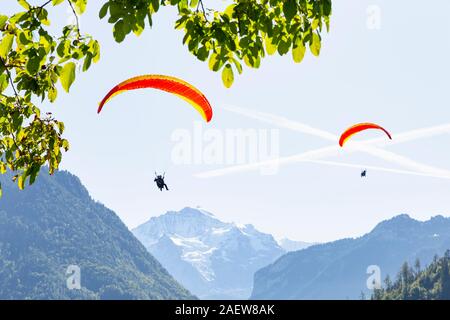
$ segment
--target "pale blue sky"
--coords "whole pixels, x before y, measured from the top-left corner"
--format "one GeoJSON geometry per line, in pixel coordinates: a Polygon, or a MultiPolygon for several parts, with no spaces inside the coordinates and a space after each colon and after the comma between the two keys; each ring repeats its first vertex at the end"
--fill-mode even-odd
{"type": "MultiPolygon", "coordinates": [[[[81,18],[82,30],[93,34],[102,44],[102,60],[88,72],[79,76],[69,95],[60,93],[57,103],[48,108],[66,124],[66,137],[71,141],[71,151],[64,156],[62,167],[79,176],[94,198],[115,211],[130,228],[166,211],[200,205],[223,220],[254,224],[259,229],[277,236],[308,241],[326,241],[365,233],[381,220],[404,212],[421,220],[437,214],[450,215],[450,180],[370,171],[367,180],[360,179],[359,170],[305,163],[300,163],[282,167],[277,175],[263,176],[256,171],[208,179],[194,178],[196,173],[221,167],[194,165],[174,165],[171,160],[172,132],[178,129],[192,129],[199,116],[180,99],[158,91],[151,90],[122,94],[109,103],[100,116],[96,114],[97,105],[105,93],[117,83],[131,76],[154,73],[174,75],[193,83],[207,95],[213,107],[225,104],[272,113],[337,134],[354,122],[369,121],[379,123],[395,133],[442,124],[450,123],[448,87],[450,44],[449,0],[436,0],[426,5],[419,1],[335,0],[330,34],[324,38],[321,56],[316,59],[309,54],[301,64],[294,64],[290,56],[266,58],[258,70],[245,70],[231,89],[224,89],[219,74],[209,71],[207,64],[197,61],[181,43],[183,32],[173,30],[174,10],[164,9],[154,17],[154,28],[146,30],[139,39],[131,35],[122,45],[113,41],[110,25],[98,19],[99,1],[89,0],[87,13],[81,18]],[[378,5],[381,9],[381,29],[374,31],[366,27],[368,5],[378,5]],[[153,182],[154,170],[166,171],[170,192],[159,192],[153,182]]],[[[450,170],[449,135],[443,135],[394,146],[386,149],[427,164],[450,170]]],[[[280,129],[280,154],[286,156],[329,145],[327,141],[288,130],[280,129]]],[[[222,129],[245,128],[272,129],[269,125],[216,108],[213,120],[207,127],[222,129]]],[[[360,153],[353,153],[343,157],[327,159],[395,168],[399,167],[360,153]]],[[[54,19],[64,22],[68,15],[62,7],[54,19]]],[[[380,133],[369,133],[358,139],[378,137],[380,133]]],[[[7,11],[12,8],[13,1],[8,0],[7,11]]],[[[3,12],[5,0],[1,0],[3,12]]]]}

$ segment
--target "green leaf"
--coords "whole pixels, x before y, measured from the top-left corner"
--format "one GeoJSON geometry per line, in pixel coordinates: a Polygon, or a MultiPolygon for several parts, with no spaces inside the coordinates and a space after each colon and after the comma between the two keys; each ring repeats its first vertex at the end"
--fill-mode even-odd
{"type": "Polygon", "coordinates": [[[288,0],[283,3],[283,12],[285,16],[288,21],[292,20],[292,18],[296,15],[297,11],[297,1],[295,0],[288,0]]]}
{"type": "Polygon", "coordinates": [[[18,3],[26,10],[30,10],[30,4],[25,0],[17,0],[18,3]]]}
{"type": "Polygon", "coordinates": [[[252,68],[259,68],[260,64],[260,57],[258,56],[255,58],[248,55],[245,55],[244,57],[244,61],[246,65],[252,68]]]}
{"type": "Polygon", "coordinates": [[[191,0],[190,3],[190,7],[195,8],[196,8],[199,2],[199,0],[191,0]]]}
{"type": "Polygon", "coordinates": [[[242,64],[236,59],[235,58],[231,58],[231,60],[234,64],[239,74],[242,74],[243,68],[242,69],[242,64]]]}
{"type": "Polygon", "coordinates": [[[290,48],[291,48],[291,44],[290,39],[286,39],[284,37],[279,43],[277,48],[280,55],[284,55],[288,53],[290,48]]]}
{"type": "Polygon", "coordinates": [[[2,162],[0,162],[0,174],[5,174],[7,169],[6,164],[2,162]]]}
{"type": "Polygon", "coordinates": [[[108,11],[109,5],[108,1],[107,3],[105,3],[102,7],[99,12],[99,18],[102,19],[105,17],[108,11]]]}
{"type": "Polygon", "coordinates": [[[65,64],[61,71],[60,75],[60,79],[63,89],[67,92],[69,92],[69,90],[74,81],[76,76],[75,72],[76,66],[74,62],[70,62],[65,64]]]}
{"type": "Polygon", "coordinates": [[[37,176],[37,173],[39,173],[35,170],[31,171],[30,174],[29,185],[32,185],[34,183],[37,176]]]}
{"type": "Polygon", "coordinates": [[[125,36],[126,34],[124,30],[125,29],[125,25],[123,20],[119,20],[114,26],[113,31],[113,35],[115,40],[120,43],[121,42],[125,39],[125,36]]]}
{"type": "Polygon", "coordinates": [[[303,59],[305,55],[306,49],[301,38],[297,38],[297,39],[294,44],[294,46],[292,50],[292,54],[294,62],[296,63],[300,63],[303,59]]]}
{"type": "Polygon", "coordinates": [[[68,140],[64,139],[63,138],[61,146],[66,150],[64,151],[68,151],[69,147],[69,143],[68,140]]]}
{"type": "Polygon", "coordinates": [[[85,58],[83,65],[83,72],[88,70],[91,65],[93,55],[92,57],[92,54],[89,52],[88,52],[85,58]]]}
{"type": "Polygon", "coordinates": [[[210,57],[209,62],[209,66],[210,70],[217,72],[223,65],[223,61],[221,60],[219,55],[215,53],[213,53],[210,57]]]}
{"type": "Polygon", "coordinates": [[[314,30],[318,28],[320,24],[320,20],[318,19],[314,19],[311,25],[311,29],[314,30]]]}
{"type": "Polygon", "coordinates": [[[204,61],[208,58],[209,54],[209,51],[205,48],[207,47],[203,46],[199,48],[197,52],[197,58],[202,61],[204,61]]]}
{"type": "Polygon", "coordinates": [[[224,14],[228,16],[229,18],[233,18],[232,17],[234,10],[235,6],[236,8],[236,4],[232,4],[230,5],[225,9],[224,14]]]}
{"type": "Polygon", "coordinates": [[[332,1],[330,0],[324,0],[323,3],[323,13],[326,17],[327,16],[331,15],[332,9],[332,1]]]}
{"type": "Polygon", "coordinates": [[[0,77],[0,95],[8,86],[8,78],[7,74],[1,74],[0,77]]]}
{"type": "Polygon", "coordinates": [[[18,36],[16,40],[18,44],[25,45],[26,45],[32,42],[31,33],[28,35],[26,32],[22,31],[21,31],[18,36]]]}
{"type": "Polygon", "coordinates": [[[25,130],[22,129],[21,128],[17,134],[16,139],[19,144],[25,137],[27,135],[25,134],[25,130]]]}
{"type": "Polygon", "coordinates": [[[234,81],[234,76],[232,68],[230,64],[226,64],[222,72],[222,81],[226,88],[230,88],[232,85],[234,81]]]}
{"type": "Polygon", "coordinates": [[[58,122],[57,125],[60,135],[61,134],[64,132],[65,126],[63,122],[58,122]]]}
{"type": "Polygon", "coordinates": [[[41,61],[41,57],[39,55],[35,55],[29,59],[26,65],[26,69],[30,75],[32,75],[36,74],[39,70],[41,61]]]}
{"type": "Polygon", "coordinates": [[[46,26],[48,26],[50,25],[50,21],[48,19],[48,11],[46,9],[42,9],[38,11],[38,18],[41,23],[46,26]]]}
{"type": "Polygon", "coordinates": [[[51,103],[52,103],[56,100],[57,96],[57,89],[55,87],[51,87],[48,91],[48,98],[51,103]]]}
{"type": "Polygon", "coordinates": [[[151,9],[153,12],[157,12],[159,9],[160,4],[160,0],[151,0],[151,9]]]}
{"type": "Polygon", "coordinates": [[[63,58],[64,57],[68,54],[70,47],[70,41],[66,40],[62,40],[58,45],[56,50],[59,57],[63,58]]]}
{"type": "Polygon", "coordinates": [[[52,0],[52,5],[55,6],[60,4],[66,0],[52,0]]]}
{"type": "Polygon", "coordinates": [[[4,15],[0,15],[0,29],[4,27],[8,19],[8,16],[4,15]]]}
{"type": "Polygon", "coordinates": [[[79,15],[83,14],[86,8],[87,2],[87,0],[69,0],[74,4],[74,8],[77,14],[79,15]]]}
{"type": "Polygon", "coordinates": [[[266,50],[269,55],[273,55],[277,50],[277,46],[272,42],[273,40],[273,38],[269,38],[267,35],[265,38],[265,44],[266,50]]]}
{"type": "Polygon", "coordinates": [[[141,23],[137,23],[132,26],[133,33],[137,36],[140,36],[142,33],[145,27],[145,24],[144,23],[140,24],[141,23]]]}
{"type": "Polygon", "coordinates": [[[311,53],[315,56],[319,56],[321,48],[321,41],[319,36],[317,33],[313,33],[312,38],[310,43],[310,47],[311,53]]]}
{"type": "Polygon", "coordinates": [[[326,27],[327,32],[331,31],[330,30],[330,17],[325,17],[324,19],[326,27]]]}
{"type": "Polygon", "coordinates": [[[14,38],[14,35],[10,34],[6,34],[3,38],[0,43],[0,56],[1,58],[6,59],[6,58],[10,51],[12,47],[14,38]]]}
{"type": "Polygon", "coordinates": [[[23,175],[22,175],[18,176],[18,178],[17,183],[20,190],[23,190],[25,185],[25,180],[23,175]]]}

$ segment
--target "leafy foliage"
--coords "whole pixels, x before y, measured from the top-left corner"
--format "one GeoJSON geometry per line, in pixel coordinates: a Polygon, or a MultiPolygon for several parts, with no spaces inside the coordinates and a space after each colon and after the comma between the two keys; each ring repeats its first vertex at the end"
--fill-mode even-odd
{"type": "MultiPolygon", "coordinates": [[[[98,42],[88,35],[81,34],[77,17],[86,11],[87,0],[47,0],[40,6],[32,5],[26,0],[16,0],[23,10],[10,16],[0,15],[0,174],[5,173],[8,168],[19,173],[14,177],[20,189],[34,182],[42,166],[47,165],[51,174],[57,169],[62,159],[62,152],[68,150],[69,142],[63,138],[64,124],[56,119],[49,113],[42,115],[36,103],[45,100],[54,103],[58,96],[57,81],[67,93],[76,79],[77,65],[83,72],[100,59],[100,47],[98,42]],[[64,4],[69,5],[76,19],[75,25],[64,26],[59,36],[51,35],[47,29],[50,24],[48,7],[64,4]]],[[[236,73],[243,73],[242,62],[252,68],[258,68],[266,54],[287,54],[291,51],[293,60],[298,63],[302,61],[308,47],[314,56],[320,55],[322,30],[329,28],[332,7],[331,0],[232,0],[227,8],[222,11],[206,7],[202,0],[107,0],[99,12],[100,19],[107,18],[113,26],[113,36],[117,42],[122,42],[131,32],[139,36],[148,25],[152,26],[152,16],[163,7],[175,7],[179,13],[175,24],[176,28],[184,31],[183,43],[187,45],[188,50],[201,61],[207,61],[210,69],[221,74],[224,85],[228,88],[232,86],[236,73]]]]}
{"type": "Polygon", "coordinates": [[[7,192],[0,203],[0,299],[179,299],[194,298],[172,278],[162,266],[146,250],[112,211],[91,199],[87,191],[76,177],[66,172],[58,171],[51,177],[43,172],[34,185],[20,192],[10,180],[10,172],[0,178],[7,192]],[[81,275],[81,290],[69,290],[66,285],[67,276],[66,271],[69,265],[76,265],[80,267],[81,275]]]}
{"type": "Polygon", "coordinates": [[[233,71],[242,72],[242,61],[250,68],[259,68],[260,64],[266,53],[270,55],[277,53],[283,55],[292,52],[293,60],[298,63],[302,61],[307,46],[309,46],[312,54],[318,57],[321,47],[321,33],[324,28],[329,29],[332,6],[331,0],[235,0],[223,11],[206,8],[202,0],[108,0],[99,13],[101,19],[108,16],[108,22],[114,25],[113,32],[116,42],[122,42],[128,34],[134,33],[138,35],[145,29],[147,20],[151,27],[153,14],[159,11],[162,6],[175,6],[178,11],[178,19],[175,24],[176,28],[184,31],[183,43],[188,47],[189,51],[202,61],[208,61],[210,69],[216,72],[222,70],[222,77],[224,85],[229,88],[232,84],[234,79],[233,71]]]}
{"type": "Polygon", "coordinates": [[[393,284],[389,278],[386,278],[384,288],[375,291],[371,298],[375,300],[450,300],[450,250],[447,250],[444,256],[440,259],[436,256],[431,264],[424,270],[420,270],[420,263],[417,259],[414,269],[409,266],[408,263],[404,263],[393,284]]]}
{"type": "Polygon", "coordinates": [[[42,115],[40,109],[35,105],[36,101],[42,102],[47,99],[51,102],[55,101],[58,93],[57,82],[60,81],[64,90],[68,92],[75,79],[77,65],[82,65],[83,72],[87,70],[92,62],[98,61],[100,54],[98,42],[89,36],[81,34],[78,24],[63,26],[61,35],[55,36],[49,33],[47,29],[50,24],[47,7],[51,5],[55,6],[65,2],[72,8],[75,15],[82,14],[85,9],[87,0],[50,0],[39,6],[32,6],[25,0],[17,0],[23,10],[10,16],[0,15],[0,150],[0,173],[5,173],[8,168],[19,173],[12,178],[17,181],[19,188],[23,189],[27,181],[31,184],[35,181],[41,167],[46,163],[51,174],[58,168],[63,152],[68,150],[70,144],[62,136],[64,129],[64,124],[56,119],[49,113],[42,115]]]}
{"type": "Polygon", "coordinates": [[[255,272],[252,299],[356,299],[362,289],[366,296],[370,296],[372,292],[368,290],[366,283],[368,279],[366,272],[368,266],[374,264],[378,265],[384,275],[395,275],[405,261],[412,262],[418,257],[425,264],[430,264],[435,253],[442,255],[450,245],[450,219],[439,215],[431,218],[425,222],[412,219],[406,213],[381,222],[370,232],[361,237],[350,239],[344,239],[310,247],[306,249],[286,254],[271,265],[255,272]]]}

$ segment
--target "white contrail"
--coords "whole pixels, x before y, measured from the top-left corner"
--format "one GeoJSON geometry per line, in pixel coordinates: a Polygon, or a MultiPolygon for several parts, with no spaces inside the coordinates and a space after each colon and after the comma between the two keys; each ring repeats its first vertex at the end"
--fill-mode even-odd
{"type": "Polygon", "coordinates": [[[387,140],[384,138],[377,138],[367,140],[360,142],[364,144],[369,144],[379,146],[393,145],[407,142],[412,141],[419,139],[427,138],[448,133],[450,133],[450,124],[443,124],[440,125],[424,128],[409,131],[393,135],[394,139],[392,140],[387,140]]]}
{"type": "Polygon", "coordinates": [[[292,156],[272,159],[260,162],[246,164],[227,167],[226,168],[208,171],[196,174],[195,176],[201,178],[208,178],[222,176],[229,174],[247,171],[263,169],[267,167],[271,167],[289,164],[298,162],[304,160],[310,160],[319,159],[329,155],[335,155],[339,150],[340,146],[331,146],[317,149],[316,149],[292,156]]]}
{"type": "MultiPolygon", "coordinates": [[[[255,170],[261,170],[268,167],[281,166],[301,162],[309,162],[324,163],[328,161],[318,160],[324,157],[342,155],[344,151],[338,146],[329,146],[304,152],[304,153],[286,157],[282,157],[259,162],[227,167],[227,168],[212,170],[196,174],[195,176],[201,178],[211,178],[236,173],[255,170]]],[[[423,176],[428,176],[446,178],[450,178],[450,171],[440,169],[424,165],[391,152],[384,150],[376,149],[365,146],[360,146],[356,147],[354,143],[346,146],[346,152],[353,152],[358,150],[362,150],[376,157],[402,165],[416,171],[410,171],[394,169],[388,169],[393,172],[413,174],[423,176]]],[[[341,162],[338,162],[343,166],[348,164],[341,162]]],[[[353,167],[354,165],[349,164],[353,167]]]]}
{"type": "MultiPolygon", "coordinates": [[[[429,173],[444,174],[450,173],[449,171],[422,164],[403,156],[377,148],[368,146],[374,144],[390,145],[415,140],[421,138],[429,137],[450,132],[450,124],[447,124],[428,128],[409,131],[395,135],[394,141],[388,140],[384,138],[379,138],[363,141],[353,142],[354,146],[349,152],[362,151],[366,152],[376,157],[416,170],[429,173]]],[[[333,141],[337,141],[338,137],[327,131],[314,128],[305,124],[290,120],[286,118],[253,110],[249,110],[232,106],[223,106],[223,109],[274,125],[285,128],[316,136],[333,141]]]]}
{"type": "MultiPolygon", "coordinates": [[[[354,142],[350,142],[353,148],[346,147],[346,152],[363,151],[381,159],[395,163],[411,169],[427,173],[440,174],[449,174],[450,171],[445,170],[420,163],[398,154],[370,146],[371,144],[380,145],[393,144],[391,140],[387,141],[384,137],[369,140],[354,142]]],[[[223,109],[274,125],[316,136],[333,141],[337,141],[338,137],[324,130],[317,129],[304,124],[293,121],[286,118],[253,110],[250,110],[232,106],[222,106],[223,109]]],[[[429,137],[436,135],[450,132],[450,123],[438,126],[414,130],[395,135],[394,143],[400,143],[415,140],[420,138],[429,137]]],[[[331,153],[326,156],[334,155],[331,153]]]]}
{"type": "Polygon", "coordinates": [[[209,178],[221,176],[239,172],[259,169],[265,166],[270,166],[283,165],[301,162],[312,163],[318,164],[362,169],[363,168],[372,170],[409,175],[421,176],[445,179],[450,179],[450,172],[447,171],[443,172],[437,172],[433,170],[429,172],[423,172],[407,170],[403,170],[383,167],[361,164],[356,164],[341,162],[320,160],[316,160],[313,158],[323,156],[324,154],[328,155],[330,152],[334,152],[333,147],[325,148],[314,150],[298,155],[270,160],[256,164],[249,164],[238,166],[234,166],[222,169],[212,170],[194,175],[199,178],[209,178]]]}
{"type": "Polygon", "coordinates": [[[376,157],[397,164],[415,171],[418,171],[424,173],[436,175],[450,175],[450,171],[443,169],[438,168],[417,162],[413,160],[408,158],[386,150],[378,148],[373,148],[362,144],[360,145],[358,144],[357,150],[363,151],[376,157]]]}
{"type": "MultiPolygon", "coordinates": [[[[324,130],[318,129],[305,124],[290,120],[284,117],[258,111],[251,109],[246,109],[234,106],[226,105],[222,105],[221,108],[230,112],[241,115],[273,125],[315,136],[331,141],[336,141],[338,136],[324,130]]],[[[365,140],[358,142],[361,144],[379,146],[391,145],[398,144],[424,138],[432,137],[440,134],[450,133],[450,123],[418,129],[392,135],[396,138],[393,140],[386,140],[385,137],[365,140]]]]}
{"type": "Polygon", "coordinates": [[[318,160],[304,160],[303,162],[313,163],[318,164],[325,165],[336,166],[361,169],[362,168],[369,169],[374,171],[378,171],[394,173],[409,175],[423,176],[430,177],[445,179],[450,179],[450,175],[443,175],[428,173],[424,173],[413,171],[402,170],[382,167],[362,164],[355,164],[339,162],[332,161],[318,160]]]}
{"type": "Polygon", "coordinates": [[[284,117],[279,116],[254,110],[245,109],[233,106],[227,105],[222,105],[221,108],[230,112],[241,115],[273,125],[315,136],[331,141],[335,142],[338,138],[337,136],[327,131],[311,127],[311,126],[288,119],[284,117]]]}
{"type": "MultiPolygon", "coordinates": [[[[364,141],[347,143],[345,150],[348,153],[358,151],[362,151],[384,160],[392,162],[417,171],[404,171],[410,174],[448,178],[450,171],[422,164],[401,155],[371,146],[372,144],[379,145],[386,145],[386,138],[381,139],[377,138],[364,141]]],[[[334,146],[330,146],[305,152],[297,155],[268,160],[261,162],[234,166],[200,173],[195,176],[204,178],[220,176],[233,173],[260,169],[266,166],[274,166],[287,164],[304,161],[313,161],[314,159],[338,155],[341,148],[334,146]]],[[[307,125],[290,120],[286,118],[262,112],[229,106],[221,106],[225,110],[242,115],[274,125],[312,135],[320,137],[327,140],[336,141],[337,137],[329,132],[311,127],[307,125]]],[[[450,132],[450,123],[438,126],[414,130],[395,135],[395,143],[400,143],[415,140],[420,138],[429,137],[450,132]]],[[[402,171],[395,169],[388,169],[393,170],[402,171]]]]}

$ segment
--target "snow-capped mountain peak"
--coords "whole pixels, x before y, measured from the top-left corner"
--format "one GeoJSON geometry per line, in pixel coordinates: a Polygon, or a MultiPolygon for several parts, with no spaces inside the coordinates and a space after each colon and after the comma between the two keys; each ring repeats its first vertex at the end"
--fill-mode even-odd
{"type": "Polygon", "coordinates": [[[241,225],[221,221],[211,213],[203,209],[186,207],[177,212],[171,211],[158,217],[153,217],[148,221],[133,230],[134,234],[144,245],[172,274],[176,279],[201,298],[246,298],[250,295],[253,275],[256,270],[272,262],[285,252],[271,235],[260,232],[251,224],[241,225]]]}

